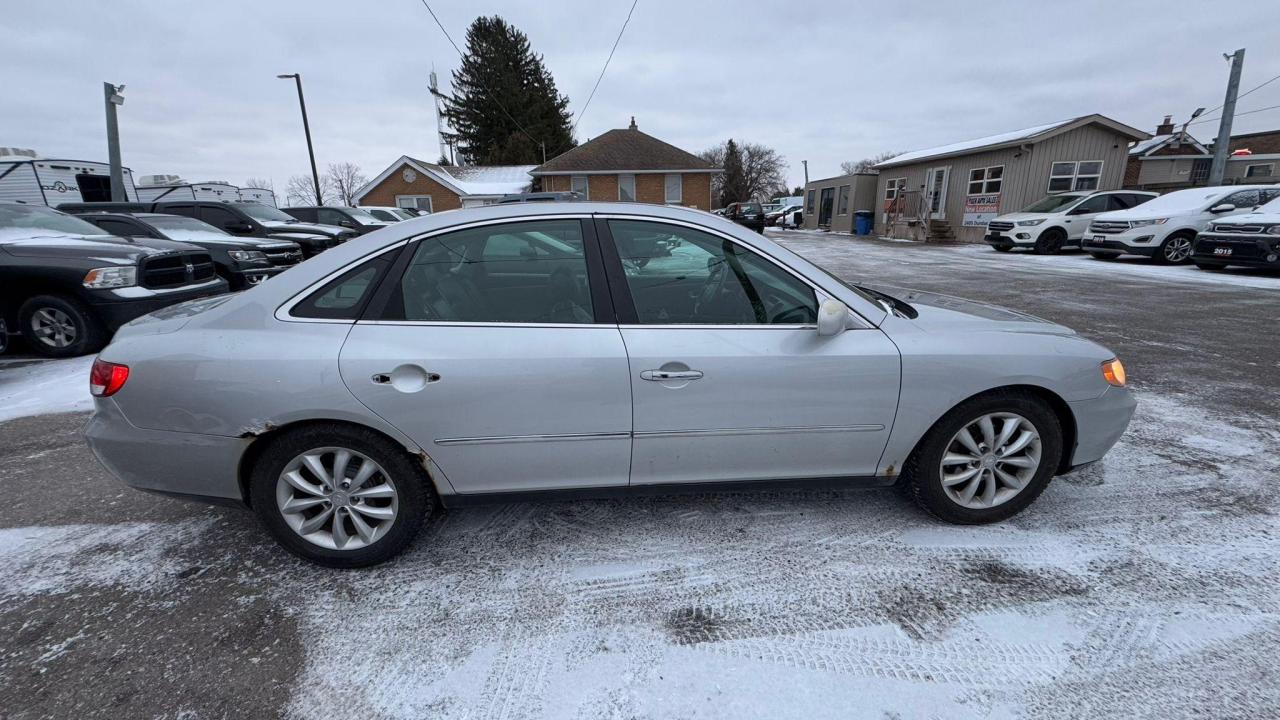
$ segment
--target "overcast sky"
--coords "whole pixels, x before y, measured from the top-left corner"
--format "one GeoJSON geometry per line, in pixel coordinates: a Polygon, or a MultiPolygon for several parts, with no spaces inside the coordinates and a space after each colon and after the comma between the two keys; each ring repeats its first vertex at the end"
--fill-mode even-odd
{"type": "MultiPolygon", "coordinates": [[[[580,142],[636,118],[640,129],[694,153],[729,137],[771,145],[787,158],[791,184],[801,184],[805,159],[812,179],[838,174],[841,161],[943,144],[1097,112],[1150,132],[1165,113],[1183,121],[1196,107],[1221,104],[1228,70],[1221,53],[1247,47],[1242,91],[1280,74],[1280,2],[1249,3],[1222,14],[1214,3],[1160,2],[803,3],[640,0],[612,63],[576,132],[580,142]]],[[[276,74],[302,72],[318,163],[354,161],[371,177],[400,155],[437,158],[436,120],[426,80],[433,63],[445,88],[459,59],[418,0],[154,2],[7,2],[0,56],[5,95],[0,105],[0,145],[34,148],[43,156],[106,161],[101,82],[127,83],[120,121],[124,163],[137,174],[178,174],[190,180],[272,178],[281,197],[289,175],[307,173],[306,151],[294,87],[276,74]]],[[[479,14],[499,14],[526,33],[579,114],[630,5],[630,0],[500,2],[432,0],[432,7],[461,46],[466,26],[479,14]]],[[[1280,109],[1236,117],[1235,132],[1280,128],[1280,109]]],[[[1240,100],[1238,112],[1280,104],[1280,80],[1240,100]]],[[[1191,127],[1202,141],[1216,135],[1216,122],[1191,127]]]]}

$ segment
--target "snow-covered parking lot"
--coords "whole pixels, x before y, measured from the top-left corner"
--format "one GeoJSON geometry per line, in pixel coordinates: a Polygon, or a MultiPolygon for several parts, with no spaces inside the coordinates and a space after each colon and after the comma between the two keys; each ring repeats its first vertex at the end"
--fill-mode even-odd
{"type": "Polygon", "coordinates": [[[0,359],[0,717],[39,717],[742,718],[1259,718],[1280,716],[1280,572],[1276,488],[1280,473],[1280,277],[1244,272],[1212,273],[1125,260],[998,254],[984,247],[929,247],[806,232],[772,235],[842,276],[885,287],[915,287],[1008,305],[1066,324],[1115,350],[1125,361],[1141,404],[1129,432],[1103,462],[1056,480],[1029,510],[1003,525],[958,528],[931,521],[891,491],[766,493],[502,506],[449,511],[431,522],[410,552],[392,564],[364,571],[333,572],[292,559],[276,547],[246,512],[187,504],[126,490],[99,468],[77,435],[84,421],[87,360],[47,363],[0,359]]]}

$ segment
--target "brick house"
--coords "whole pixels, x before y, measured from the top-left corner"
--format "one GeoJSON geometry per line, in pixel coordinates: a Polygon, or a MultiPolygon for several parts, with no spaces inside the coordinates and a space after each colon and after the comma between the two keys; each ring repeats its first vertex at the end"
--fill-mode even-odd
{"type": "Polygon", "coordinates": [[[531,184],[529,172],[535,166],[445,166],[429,163],[407,156],[403,156],[354,194],[358,205],[405,207],[432,212],[491,204],[506,194],[526,192],[531,184]]]}
{"type": "MultiPolygon", "coordinates": [[[[1157,128],[1155,136],[1130,147],[1123,187],[1164,192],[1208,185],[1212,161],[1213,144],[1201,144],[1188,133],[1175,129],[1168,115],[1157,128]]],[[[1224,184],[1253,183],[1280,183],[1280,130],[1233,135],[1230,139],[1223,178],[1224,184]]]]}
{"type": "Polygon", "coordinates": [[[540,180],[542,191],[578,191],[593,201],[633,201],[646,203],[681,205],[706,210],[713,208],[711,177],[722,170],[695,155],[639,131],[633,117],[629,128],[611,130],[532,169],[529,174],[540,180]]]}

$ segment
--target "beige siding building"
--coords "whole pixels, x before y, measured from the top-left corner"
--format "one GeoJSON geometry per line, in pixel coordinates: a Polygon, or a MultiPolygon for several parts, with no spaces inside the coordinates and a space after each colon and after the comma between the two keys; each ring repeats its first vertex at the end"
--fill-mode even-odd
{"type": "Polygon", "coordinates": [[[836,177],[812,181],[805,186],[803,205],[804,227],[808,229],[824,228],[837,232],[852,232],[854,213],[861,211],[875,211],[876,205],[878,176],[873,173],[856,173],[836,177]]]}
{"type": "Polygon", "coordinates": [[[999,213],[1015,211],[1049,194],[1077,190],[1107,190],[1121,188],[1130,144],[1148,138],[1148,134],[1097,114],[900,155],[875,166],[879,172],[876,226],[881,233],[900,238],[981,242],[987,221],[999,213]]]}

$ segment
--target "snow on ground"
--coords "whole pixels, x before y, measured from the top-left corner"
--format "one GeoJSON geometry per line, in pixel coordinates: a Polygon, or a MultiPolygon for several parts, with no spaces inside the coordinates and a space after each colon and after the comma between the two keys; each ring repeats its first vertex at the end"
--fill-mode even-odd
{"type": "Polygon", "coordinates": [[[20,417],[52,413],[92,410],[92,398],[89,393],[89,372],[95,357],[86,356],[62,360],[48,360],[0,358],[0,422],[20,417]]]}

